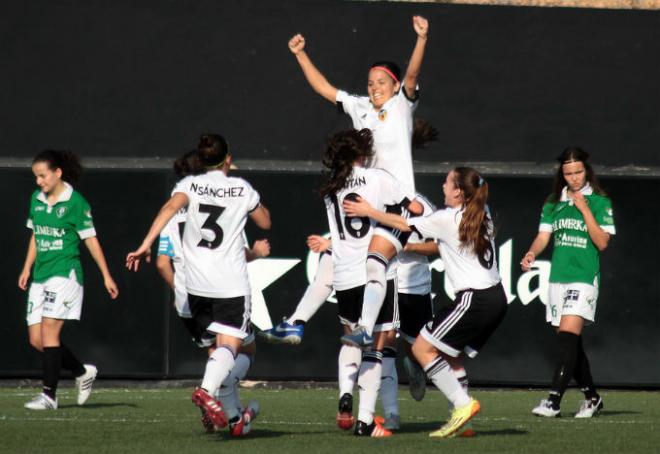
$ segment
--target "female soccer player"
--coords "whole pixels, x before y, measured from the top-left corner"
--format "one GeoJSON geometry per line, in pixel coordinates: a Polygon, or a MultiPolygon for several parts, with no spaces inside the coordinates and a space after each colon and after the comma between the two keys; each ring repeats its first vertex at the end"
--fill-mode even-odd
{"type": "Polygon", "coordinates": [[[451,436],[464,426],[480,409],[480,404],[465,392],[452,370],[450,363],[461,365],[463,354],[474,357],[500,323],[506,313],[507,301],[497,268],[495,253],[493,224],[487,209],[488,185],[475,169],[459,167],[450,171],[443,186],[446,208],[438,211],[427,217],[406,218],[376,209],[364,200],[354,201],[344,200],[344,209],[349,216],[367,216],[381,223],[407,232],[414,231],[424,238],[434,238],[438,241],[445,268],[446,275],[456,292],[456,297],[452,304],[439,310],[430,322],[422,329],[413,346],[413,353],[434,385],[443,392],[453,406],[453,412],[448,422],[429,436],[442,438],[451,436]]]}
{"type": "Polygon", "coordinates": [[[216,334],[216,348],[207,363],[201,387],[194,390],[192,398],[194,403],[209,415],[213,424],[222,427],[227,426],[227,417],[213,396],[235,366],[235,359],[244,339],[250,335],[250,289],[244,247],[243,230],[248,216],[262,229],[271,229],[270,212],[261,204],[259,195],[244,179],[227,176],[232,159],[227,142],[222,136],[210,134],[202,136],[198,149],[200,161],[207,171],[199,175],[188,176],[178,183],[170,200],[162,207],[140,247],[127,255],[126,267],[137,271],[140,261],[143,257],[149,262],[151,245],[170,219],[183,207],[188,207],[183,238],[183,250],[185,261],[185,277],[188,299],[193,318],[206,320],[207,330],[216,334]]]}
{"type": "MultiPolygon", "coordinates": [[[[358,321],[367,277],[364,262],[374,228],[369,218],[346,216],[341,202],[362,198],[381,208],[394,203],[405,206],[415,213],[420,213],[423,207],[414,200],[414,192],[406,192],[393,177],[383,170],[365,167],[373,155],[373,137],[370,129],[341,131],[329,140],[323,163],[327,170],[326,179],[320,191],[325,203],[332,240],[333,281],[338,303],[339,317],[347,332],[358,321]]],[[[375,348],[362,354],[359,348],[347,345],[342,346],[339,356],[340,407],[337,421],[340,428],[349,429],[352,425],[352,392],[355,382],[355,377],[359,369],[360,408],[354,434],[360,436],[388,437],[391,433],[383,428],[379,419],[373,420],[381,375],[382,351],[386,333],[397,327],[397,305],[394,299],[396,290],[393,283],[388,290],[390,297],[380,313],[375,326],[376,337],[375,348]]]]}
{"type": "MultiPolygon", "coordinates": [[[[415,188],[411,152],[413,132],[413,115],[419,96],[417,83],[426,46],[429,25],[427,20],[420,16],[413,16],[413,25],[417,38],[406,73],[402,80],[397,64],[381,60],[371,65],[368,75],[367,96],[355,96],[334,87],[314,65],[305,51],[305,38],[298,33],[289,42],[289,49],[295,56],[308,82],[315,91],[329,101],[340,106],[351,118],[355,129],[369,128],[373,134],[375,151],[371,166],[385,170],[394,176],[406,190],[414,193],[415,188]]],[[[357,329],[354,334],[344,336],[342,340],[352,345],[367,346],[373,342],[371,334],[386,293],[386,281],[396,276],[396,266],[389,266],[390,261],[405,244],[406,236],[382,227],[377,229],[369,249],[370,253],[366,262],[368,276],[365,291],[363,311],[360,323],[364,328],[357,329]]],[[[389,208],[401,213],[400,206],[389,208]]]]}
{"type": "Polygon", "coordinates": [[[600,278],[599,253],[607,248],[610,238],[615,232],[611,201],[603,192],[588,161],[589,154],[580,148],[566,148],[558,158],[560,164],[555,177],[554,191],[544,203],[538,234],[521,262],[523,271],[528,271],[533,265],[537,256],[546,248],[552,235],[554,239],[548,300],[546,307],[546,321],[556,328],[560,352],[548,398],[543,400],[532,411],[535,415],[549,417],[559,416],[561,399],[571,379],[575,378],[585,397],[575,417],[588,418],[596,415],[603,407],[603,401],[595,389],[588,359],[584,350],[581,333],[584,327],[594,323],[600,278]]]}
{"type": "Polygon", "coordinates": [[[102,274],[105,287],[113,300],[118,296],[118,289],[110,273],[94,227],[89,204],[70,184],[76,183],[82,169],[79,159],[75,154],[67,151],[45,150],[33,159],[32,170],[39,188],[33,193],[27,225],[33,232],[29,242],[26,260],[18,280],[18,286],[26,291],[33,264],[34,270],[29,290],[27,316],[29,339],[31,346],[43,353],[43,393],[25,404],[25,408],[36,410],[57,409],[58,403],[56,395],[61,367],[70,370],[76,378],[77,403],[82,406],[90,395],[97,372],[96,366],[82,364],[59,339],[65,320],[80,320],[83,296],[83,277],[79,254],[79,242],[83,241],[102,274]]]}

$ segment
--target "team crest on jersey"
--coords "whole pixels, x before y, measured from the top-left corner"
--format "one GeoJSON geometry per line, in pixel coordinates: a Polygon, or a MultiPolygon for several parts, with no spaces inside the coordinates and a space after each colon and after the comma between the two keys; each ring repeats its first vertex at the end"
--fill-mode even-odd
{"type": "Polygon", "coordinates": [[[58,218],[62,218],[65,214],[67,210],[66,206],[60,206],[62,207],[58,207],[56,211],[56,215],[58,218]]]}
{"type": "Polygon", "coordinates": [[[378,119],[381,121],[385,121],[387,117],[387,110],[383,109],[381,109],[378,114],[378,119]]]}

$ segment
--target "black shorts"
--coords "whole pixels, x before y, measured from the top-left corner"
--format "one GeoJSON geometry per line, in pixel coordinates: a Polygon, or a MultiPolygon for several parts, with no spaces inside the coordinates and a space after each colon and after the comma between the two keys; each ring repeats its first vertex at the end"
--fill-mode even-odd
{"type": "MultiPolygon", "coordinates": [[[[412,232],[404,232],[377,222],[374,234],[387,238],[395,247],[397,252],[401,252],[408,241],[412,232]]],[[[406,218],[413,216],[408,210],[398,203],[397,205],[390,205],[386,206],[386,212],[397,214],[406,218]]]]}
{"type": "Polygon", "coordinates": [[[449,356],[456,357],[462,352],[473,358],[476,355],[502,321],[507,311],[507,299],[502,285],[499,283],[495,286],[481,290],[465,290],[458,293],[454,301],[439,308],[432,320],[425,325],[419,333],[424,339],[449,356]]]}
{"type": "MultiPolygon", "coordinates": [[[[350,326],[352,328],[356,327],[360,318],[362,311],[365,284],[346,290],[337,290],[336,295],[338,306],[338,314],[341,324],[350,326]]],[[[387,331],[398,328],[399,322],[398,295],[396,291],[396,279],[387,280],[387,288],[385,298],[374,327],[374,332],[387,331]]]]}
{"type": "Polygon", "coordinates": [[[194,343],[201,348],[207,348],[215,344],[216,340],[216,335],[206,330],[207,325],[194,318],[179,317],[191,336],[194,343]]]}
{"type": "Polygon", "coordinates": [[[251,298],[249,295],[231,298],[212,298],[188,294],[188,300],[193,319],[207,331],[216,334],[224,334],[241,339],[245,339],[250,333],[251,298]]]}
{"type": "Polygon", "coordinates": [[[423,326],[433,318],[433,306],[432,299],[430,294],[423,295],[399,293],[398,298],[400,318],[400,324],[399,333],[408,343],[413,344],[423,326]]]}

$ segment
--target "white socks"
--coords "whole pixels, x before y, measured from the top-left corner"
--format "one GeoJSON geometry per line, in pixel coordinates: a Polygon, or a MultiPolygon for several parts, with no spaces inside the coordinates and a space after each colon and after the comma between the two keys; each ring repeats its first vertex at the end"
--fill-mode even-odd
{"type": "Polygon", "coordinates": [[[346,345],[342,345],[340,349],[338,360],[338,370],[339,392],[340,397],[346,393],[353,394],[354,386],[358,376],[358,372],[362,361],[362,350],[358,347],[346,345]]]}
{"type": "Polygon", "coordinates": [[[461,407],[470,404],[470,398],[466,392],[462,387],[448,363],[440,355],[438,357],[425,366],[424,370],[426,374],[433,383],[447,398],[454,407],[461,407]]]}
{"type": "Polygon", "coordinates": [[[383,352],[380,395],[384,413],[386,416],[392,414],[399,415],[398,392],[398,376],[396,368],[396,349],[393,347],[385,347],[383,352]]]}
{"type": "Polygon", "coordinates": [[[218,347],[208,359],[201,387],[207,391],[211,395],[215,395],[217,390],[230,373],[233,368],[235,363],[234,354],[231,348],[227,345],[223,345],[218,347]]]}
{"type": "Polygon", "coordinates": [[[298,319],[307,322],[318,310],[328,298],[331,294],[333,290],[333,270],[332,255],[323,253],[313,282],[307,288],[295,311],[286,321],[291,324],[298,319]]]}
{"type": "Polygon", "coordinates": [[[221,402],[224,411],[228,419],[230,420],[240,415],[240,410],[241,404],[240,400],[239,383],[246,375],[252,363],[251,357],[245,354],[239,353],[235,360],[235,363],[233,368],[218,390],[217,397],[221,402]]]}
{"type": "Polygon", "coordinates": [[[388,264],[388,260],[383,256],[377,253],[369,252],[366,263],[367,275],[367,282],[365,287],[362,311],[358,325],[365,327],[370,337],[373,333],[373,329],[386,295],[386,271],[388,264]]]}
{"type": "Polygon", "coordinates": [[[359,407],[358,420],[363,422],[368,425],[372,423],[379,391],[381,379],[382,363],[382,352],[374,351],[368,351],[363,353],[363,357],[358,380],[359,390],[359,407]]]}

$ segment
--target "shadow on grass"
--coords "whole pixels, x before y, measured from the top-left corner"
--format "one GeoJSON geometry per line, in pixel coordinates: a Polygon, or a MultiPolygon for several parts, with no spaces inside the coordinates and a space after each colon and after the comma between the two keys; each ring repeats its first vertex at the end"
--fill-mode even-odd
{"type": "MultiPolygon", "coordinates": [[[[245,440],[262,439],[275,438],[284,436],[288,436],[293,434],[293,432],[270,430],[256,429],[251,431],[248,435],[239,437],[231,436],[228,432],[224,432],[220,434],[217,434],[217,441],[225,442],[229,440],[234,440],[238,441],[245,440]]],[[[310,433],[314,432],[306,432],[305,435],[310,433]]],[[[319,433],[324,433],[322,432],[316,432],[319,433]]]]}
{"type": "Polygon", "coordinates": [[[528,434],[528,431],[516,429],[501,429],[497,430],[476,430],[477,437],[489,436],[508,435],[524,435],[528,434]]]}
{"type": "MultiPolygon", "coordinates": [[[[424,422],[422,423],[408,423],[402,424],[401,429],[396,431],[396,433],[416,433],[423,432],[430,433],[440,428],[445,422],[424,422]]],[[[516,429],[483,430],[478,427],[475,427],[476,432],[478,437],[496,435],[523,435],[528,433],[527,431],[516,429]]]]}
{"type": "Polygon", "coordinates": [[[608,411],[604,410],[606,411],[600,411],[599,414],[601,417],[625,415],[638,415],[643,413],[644,412],[636,411],[629,411],[625,410],[617,411],[608,411]]]}
{"type": "Polygon", "coordinates": [[[59,408],[62,409],[70,409],[87,410],[109,408],[116,407],[120,407],[139,408],[139,406],[135,404],[131,403],[122,403],[118,402],[116,403],[91,403],[81,406],[74,404],[60,405],[59,408]]]}

